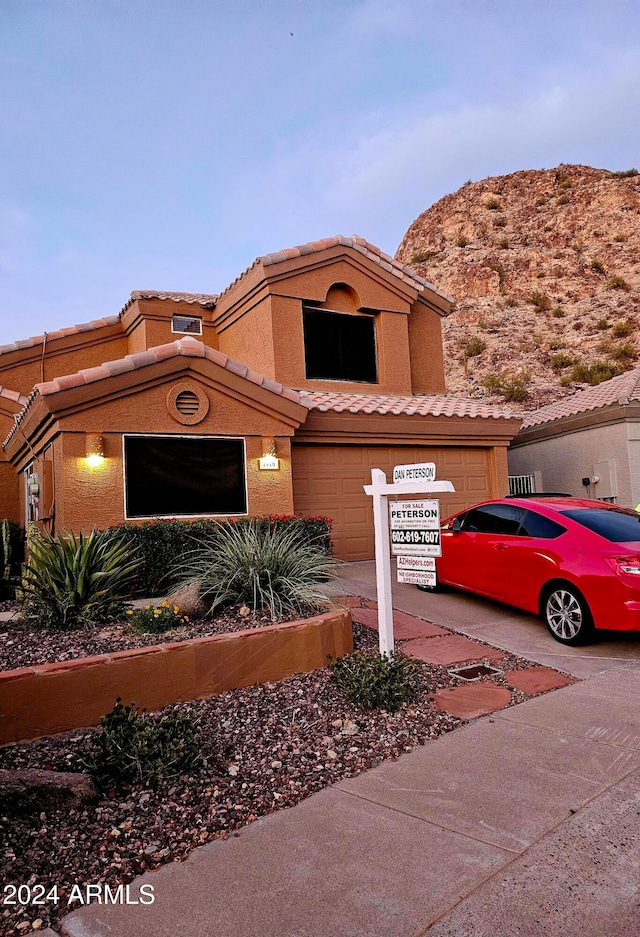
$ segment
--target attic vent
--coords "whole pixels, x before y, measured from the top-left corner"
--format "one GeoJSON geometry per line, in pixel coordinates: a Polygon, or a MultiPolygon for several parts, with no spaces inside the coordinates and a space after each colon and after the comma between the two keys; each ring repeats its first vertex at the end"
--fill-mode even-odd
{"type": "Polygon", "coordinates": [[[198,317],[174,316],[172,318],[172,333],[194,334],[201,335],[202,333],[202,319],[198,317]]]}
{"type": "Polygon", "coordinates": [[[200,407],[200,402],[197,395],[193,391],[185,390],[178,394],[175,400],[175,406],[178,412],[184,416],[192,417],[197,413],[200,407]]]}

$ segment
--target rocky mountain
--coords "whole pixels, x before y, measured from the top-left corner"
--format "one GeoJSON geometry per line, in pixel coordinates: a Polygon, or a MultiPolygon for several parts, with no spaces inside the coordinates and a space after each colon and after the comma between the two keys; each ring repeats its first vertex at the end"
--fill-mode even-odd
{"type": "Polygon", "coordinates": [[[452,314],[443,322],[448,389],[451,393],[497,400],[509,399],[520,409],[532,409],[636,366],[640,351],[640,174],[635,170],[614,172],[577,165],[561,165],[553,170],[528,170],[468,183],[436,203],[412,223],[395,255],[456,300],[452,314]]]}

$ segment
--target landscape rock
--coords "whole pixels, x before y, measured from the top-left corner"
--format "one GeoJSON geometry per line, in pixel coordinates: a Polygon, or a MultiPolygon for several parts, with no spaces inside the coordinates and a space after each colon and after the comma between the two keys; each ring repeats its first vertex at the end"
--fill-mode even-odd
{"type": "Polygon", "coordinates": [[[82,773],[32,769],[0,769],[0,811],[9,812],[23,812],[61,806],[76,807],[82,804],[98,800],[98,793],[93,781],[89,775],[82,773]]]}
{"type": "Polygon", "coordinates": [[[168,597],[168,601],[173,605],[178,606],[181,614],[193,620],[203,619],[208,611],[208,605],[200,598],[200,588],[198,583],[192,583],[178,590],[168,597]]]}

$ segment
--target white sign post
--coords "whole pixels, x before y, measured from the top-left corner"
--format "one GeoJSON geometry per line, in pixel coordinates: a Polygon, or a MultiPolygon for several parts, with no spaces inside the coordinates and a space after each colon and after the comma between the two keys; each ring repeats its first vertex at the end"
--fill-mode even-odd
{"type": "MultiPolygon", "coordinates": [[[[389,518],[388,499],[389,495],[396,497],[401,495],[432,494],[439,492],[455,492],[454,485],[449,481],[425,480],[425,475],[420,473],[421,477],[408,481],[403,481],[393,484],[388,483],[384,472],[379,469],[371,469],[371,485],[364,485],[364,492],[373,498],[377,594],[378,612],[379,644],[381,656],[393,654],[394,646],[390,556],[389,541],[389,518]]],[[[414,468],[411,466],[401,466],[404,470],[414,468]]]]}

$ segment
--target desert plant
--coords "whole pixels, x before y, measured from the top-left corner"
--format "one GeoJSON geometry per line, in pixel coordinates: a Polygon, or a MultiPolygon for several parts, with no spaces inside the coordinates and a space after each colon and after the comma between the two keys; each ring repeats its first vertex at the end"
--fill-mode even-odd
{"type": "Polygon", "coordinates": [[[601,331],[606,330],[609,326],[609,321],[605,318],[600,318],[595,324],[595,328],[601,331]]]}
{"type": "Polygon", "coordinates": [[[53,536],[45,532],[30,540],[28,560],[23,570],[22,591],[25,619],[44,628],[65,630],[113,620],[124,613],[124,602],[131,579],[140,562],[125,541],[106,533],[93,530],[88,536],[83,533],[53,536]]]}
{"type": "Polygon", "coordinates": [[[619,233],[614,236],[614,242],[621,243],[623,243],[627,241],[627,236],[619,233]]]}
{"type": "Polygon", "coordinates": [[[497,218],[496,218],[494,222],[494,226],[500,228],[504,228],[507,224],[507,220],[505,216],[501,216],[497,218]]]}
{"type": "Polygon", "coordinates": [[[522,371],[515,375],[504,375],[488,374],[482,381],[483,385],[489,390],[503,396],[506,401],[513,402],[520,402],[524,400],[529,396],[527,386],[531,378],[529,371],[522,371]]]}
{"type": "Polygon", "coordinates": [[[210,604],[210,611],[227,604],[244,604],[254,611],[267,609],[274,620],[292,612],[302,614],[316,610],[326,601],[326,597],[317,586],[326,580],[333,562],[322,549],[310,545],[295,528],[262,528],[256,523],[229,526],[219,525],[215,540],[202,542],[180,560],[176,571],[181,577],[180,586],[198,582],[203,599],[210,604]]]}
{"type": "Polygon", "coordinates": [[[543,311],[551,309],[551,301],[547,293],[536,292],[532,293],[527,302],[533,305],[537,308],[543,311]]]}
{"type": "Polygon", "coordinates": [[[486,203],[486,208],[489,210],[497,210],[501,209],[501,204],[498,198],[494,197],[490,197],[486,203]]]}
{"type": "Polygon", "coordinates": [[[569,196],[565,194],[561,195],[557,200],[557,205],[564,205],[569,204],[570,200],[569,196]]]}
{"type": "Polygon", "coordinates": [[[606,273],[606,269],[601,261],[597,260],[592,260],[590,264],[590,268],[595,272],[603,275],[606,273]]]}
{"type": "Polygon", "coordinates": [[[464,348],[464,354],[465,358],[475,357],[481,354],[486,348],[486,342],[482,339],[478,337],[474,337],[467,342],[464,348]]]}
{"type": "Polygon", "coordinates": [[[497,243],[498,249],[505,250],[509,249],[510,245],[509,241],[507,237],[503,237],[498,240],[497,243]]]}
{"type": "Polygon", "coordinates": [[[440,252],[432,250],[428,251],[424,250],[420,250],[413,253],[410,259],[410,264],[422,263],[427,261],[435,257],[440,252]]]}
{"type": "Polygon", "coordinates": [[[631,286],[623,277],[618,275],[615,275],[609,278],[606,285],[608,289],[615,290],[622,290],[627,292],[631,290],[631,286]]]}
{"type": "Polygon", "coordinates": [[[565,352],[561,351],[553,355],[550,360],[551,367],[555,370],[559,370],[572,365],[575,363],[575,357],[565,352]]]}
{"type": "Polygon", "coordinates": [[[416,695],[418,666],[414,660],[402,654],[386,655],[363,651],[358,651],[348,656],[330,661],[331,677],[332,681],[347,699],[367,709],[380,708],[393,713],[416,695]]]}
{"type": "Polygon", "coordinates": [[[553,309],[551,315],[556,318],[560,318],[565,316],[565,312],[562,308],[558,306],[553,309]]]}
{"type": "Polygon", "coordinates": [[[517,302],[514,297],[510,296],[506,298],[504,303],[505,307],[512,308],[516,306],[517,302]]]}
{"type": "Polygon", "coordinates": [[[138,633],[163,633],[182,626],[189,622],[188,616],[181,615],[179,606],[170,604],[166,599],[158,606],[147,605],[143,608],[135,610],[128,610],[126,615],[130,616],[129,625],[132,630],[138,633]]]}
{"type": "Polygon", "coordinates": [[[629,320],[625,320],[616,323],[612,330],[612,335],[617,338],[625,337],[631,334],[635,328],[635,324],[629,320]]]}
{"type": "Polygon", "coordinates": [[[640,174],[636,168],[632,168],[624,171],[619,171],[611,172],[611,176],[614,178],[627,178],[637,176],[640,174]]]}
{"type": "Polygon", "coordinates": [[[604,360],[596,360],[589,365],[583,362],[578,363],[573,366],[572,370],[568,376],[568,381],[575,383],[587,383],[592,385],[596,385],[615,376],[623,373],[623,369],[612,362],[604,360]]]}
{"type": "Polygon", "coordinates": [[[456,242],[456,246],[462,248],[466,247],[469,243],[469,239],[462,233],[460,233],[457,238],[456,242]]]}
{"type": "Polygon", "coordinates": [[[90,755],[89,766],[100,788],[106,789],[123,784],[149,784],[160,778],[169,779],[188,773],[196,773],[205,765],[206,748],[200,741],[197,722],[190,716],[170,711],[162,715],[151,716],[133,704],[124,707],[119,697],[112,711],[99,719],[102,730],[97,737],[95,749],[90,755]]]}
{"type": "Polygon", "coordinates": [[[536,207],[541,207],[545,205],[546,205],[549,200],[548,197],[542,196],[541,196],[536,199],[535,204],[536,207]]]}
{"type": "Polygon", "coordinates": [[[636,360],[638,356],[638,354],[635,348],[631,343],[628,342],[614,348],[611,353],[612,356],[615,360],[623,362],[630,362],[636,360]]]}

